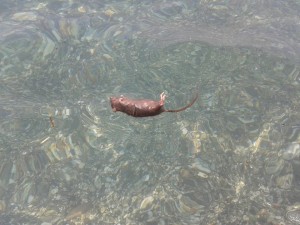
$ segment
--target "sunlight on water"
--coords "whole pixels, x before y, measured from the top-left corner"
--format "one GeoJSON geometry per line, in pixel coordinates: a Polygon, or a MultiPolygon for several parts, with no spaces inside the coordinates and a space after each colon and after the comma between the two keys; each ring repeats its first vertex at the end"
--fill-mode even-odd
{"type": "Polygon", "coordinates": [[[300,222],[299,200],[300,142],[300,76],[299,3],[295,1],[246,1],[242,4],[234,0],[228,1],[63,1],[31,1],[23,2],[1,1],[0,9],[0,222],[4,224],[184,224],[291,224],[300,222]],[[135,98],[158,99],[161,92],[167,92],[166,109],[177,109],[187,104],[194,96],[198,86],[200,97],[192,107],[181,113],[164,113],[156,117],[146,118],[133,118],[121,113],[113,113],[108,102],[108,97],[123,95],[135,98]]]}

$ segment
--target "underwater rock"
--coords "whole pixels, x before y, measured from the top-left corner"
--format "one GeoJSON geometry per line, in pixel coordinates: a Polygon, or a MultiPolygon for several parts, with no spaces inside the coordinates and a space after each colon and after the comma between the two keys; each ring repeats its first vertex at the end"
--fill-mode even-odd
{"type": "Polygon", "coordinates": [[[18,12],[20,13],[16,13],[12,16],[12,20],[19,21],[36,21],[38,17],[38,15],[36,13],[32,12],[18,12]]]}
{"type": "Polygon", "coordinates": [[[292,143],[290,144],[281,150],[279,151],[278,155],[282,157],[285,160],[291,160],[299,157],[300,155],[300,145],[297,143],[292,143]]]}
{"type": "Polygon", "coordinates": [[[145,210],[151,207],[152,204],[154,200],[155,199],[151,196],[147,196],[149,197],[144,198],[142,202],[141,203],[140,208],[141,210],[145,210]]]}

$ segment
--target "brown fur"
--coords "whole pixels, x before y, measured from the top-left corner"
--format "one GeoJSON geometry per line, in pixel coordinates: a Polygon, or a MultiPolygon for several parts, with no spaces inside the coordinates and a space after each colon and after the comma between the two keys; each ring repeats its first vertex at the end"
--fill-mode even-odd
{"type": "Polygon", "coordinates": [[[197,94],[194,99],[186,106],[182,108],[174,110],[168,110],[164,109],[164,105],[166,96],[163,91],[160,96],[160,100],[159,101],[155,101],[146,99],[133,99],[127,98],[123,96],[119,97],[110,97],[110,101],[112,109],[115,112],[119,111],[127,114],[134,117],[144,117],[155,116],[160,114],[164,112],[179,112],[184,110],[192,106],[199,96],[197,94]]]}

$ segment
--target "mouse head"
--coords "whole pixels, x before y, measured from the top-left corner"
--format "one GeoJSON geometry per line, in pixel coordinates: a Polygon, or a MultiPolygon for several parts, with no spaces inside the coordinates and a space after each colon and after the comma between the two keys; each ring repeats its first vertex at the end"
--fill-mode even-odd
{"type": "Polygon", "coordinates": [[[123,96],[119,97],[110,97],[110,101],[111,107],[114,112],[118,111],[122,111],[124,98],[123,96]]]}

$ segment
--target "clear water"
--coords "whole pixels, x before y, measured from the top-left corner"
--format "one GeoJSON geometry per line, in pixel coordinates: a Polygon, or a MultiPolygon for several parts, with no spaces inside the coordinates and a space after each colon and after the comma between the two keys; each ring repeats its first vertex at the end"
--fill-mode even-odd
{"type": "Polygon", "coordinates": [[[300,32],[299,1],[147,1],[4,1],[0,2],[0,212],[0,222],[4,224],[233,224],[300,224],[300,175],[300,32]],[[184,106],[193,96],[198,85],[200,98],[190,109],[177,114],[165,113],[153,118],[135,118],[119,113],[113,113],[108,102],[109,96],[125,95],[130,97],[158,99],[161,92],[166,91],[168,95],[166,109],[174,109],[184,106]]]}

